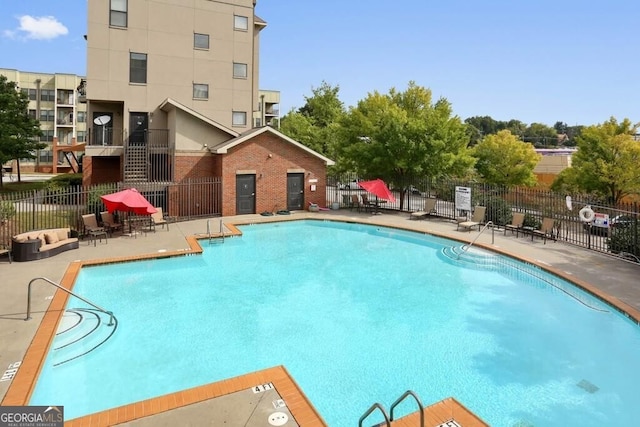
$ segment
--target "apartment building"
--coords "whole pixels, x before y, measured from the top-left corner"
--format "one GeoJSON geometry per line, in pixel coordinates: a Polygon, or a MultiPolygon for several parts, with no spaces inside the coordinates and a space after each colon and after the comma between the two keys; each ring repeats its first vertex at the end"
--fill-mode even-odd
{"type": "Polygon", "coordinates": [[[267,24],[254,15],[253,0],[216,1],[204,0],[139,1],[115,0],[97,0],[88,3],[87,66],[86,93],[88,110],[92,125],[86,154],[98,174],[93,181],[175,180],[183,179],[168,167],[183,154],[202,150],[203,144],[212,145],[251,128],[251,117],[258,98],[258,56],[259,32],[267,24]],[[143,170],[149,159],[141,147],[152,148],[153,176],[143,170]],[[196,143],[202,133],[212,133],[205,142],[196,143]],[[113,156],[124,156],[125,163],[114,162],[113,156]],[[190,120],[198,116],[206,120],[190,120]]]}
{"type": "Polygon", "coordinates": [[[77,101],[76,90],[83,78],[72,74],[26,72],[13,69],[6,69],[0,68],[0,74],[17,84],[21,91],[29,97],[29,116],[39,120],[42,132],[41,141],[47,143],[48,147],[38,152],[35,159],[25,159],[20,161],[20,167],[23,172],[35,171],[48,173],[77,172],[79,168],[78,161],[78,154],[84,150],[87,129],[86,120],[86,105],[77,101]]]}
{"type": "Polygon", "coordinates": [[[304,189],[313,188],[316,203],[325,201],[326,166],[334,163],[267,125],[279,120],[279,91],[259,91],[259,59],[260,33],[268,25],[255,12],[256,0],[93,0],[88,3],[87,76],[80,89],[90,125],[83,166],[84,184],[111,182],[182,182],[188,179],[222,177],[224,191],[223,214],[252,213],[278,205],[288,209],[302,209],[308,201],[304,189]]]}

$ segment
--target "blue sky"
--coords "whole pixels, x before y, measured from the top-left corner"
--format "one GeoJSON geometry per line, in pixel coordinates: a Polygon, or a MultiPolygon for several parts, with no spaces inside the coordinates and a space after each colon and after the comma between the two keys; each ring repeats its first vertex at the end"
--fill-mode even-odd
{"type": "MultiPolygon", "coordinates": [[[[571,125],[600,123],[612,117],[640,122],[640,2],[636,0],[614,0],[591,2],[572,0],[395,0],[338,0],[306,1],[258,0],[257,14],[269,24],[261,33],[260,88],[281,91],[281,114],[303,105],[307,96],[324,81],[340,88],[339,96],[346,106],[354,105],[373,91],[386,92],[393,87],[403,91],[411,80],[432,90],[434,98],[444,97],[452,104],[454,113],[462,118],[488,115],[497,120],[517,119],[527,123],[537,122],[552,125],[559,120],[571,125]]],[[[85,73],[86,0],[1,0],[0,29],[0,67],[27,71],[85,73]]]]}

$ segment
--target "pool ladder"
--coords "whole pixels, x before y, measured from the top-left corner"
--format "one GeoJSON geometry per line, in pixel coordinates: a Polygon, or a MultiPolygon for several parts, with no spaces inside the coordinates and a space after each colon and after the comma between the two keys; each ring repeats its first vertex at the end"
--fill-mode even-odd
{"type": "MultiPolygon", "coordinates": [[[[490,225],[493,226],[493,221],[488,221],[479,232],[469,245],[463,245],[462,247],[462,251],[458,254],[457,259],[460,259],[460,254],[463,252],[467,252],[470,247],[475,243],[480,236],[490,225]]],[[[495,232],[493,227],[492,228],[492,244],[494,244],[495,238],[495,232]]]]}
{"type": "Polygon", "coordinates": [[[67,293],[73,296],[90,305],[96,309],[110,316],[110,320],[108,326],[114,326],[114,316],[112,312],[106,310],[82,297],[67,289],[47,278],[43,277],[36,277],[29,282],[28,287],[28,292],[27,309],[26,320],[31,319],[31,287],[33,283],[38,280],[42,280],[67,293]]]}
{"type": "MultiPolygon", "coordinates": [[[[219,222],[219,234],[222,240],[222,243],[224,243],[225,236],[224,229],[224,225],[222,219],[220,219],[219,222]]],[[[210,223],[211,219],[207,219],[207,234],[209,241],[210,244],[213,237],[212,236],[211,229],[211,225],[210,223]]]]}
{"type": "Polygon", "coordinates": [[[374,403],[361,417],[359,421],[359,427],[362,427],[364,420],[370,415],[377,409],[381,412],[385,420],[385,425],[389,427],[391,426],[391,422],[394,421],[394,409],[406,398],[410,396],[414,398],[419,408],[420,416],[420,427],[424,427],[424,408],[422,403],[416,394],[416,393],[411,390],[408,390],[400,396],[390,407],[390,414],[389,416],[383,406],[379,403],[374,403]]]}

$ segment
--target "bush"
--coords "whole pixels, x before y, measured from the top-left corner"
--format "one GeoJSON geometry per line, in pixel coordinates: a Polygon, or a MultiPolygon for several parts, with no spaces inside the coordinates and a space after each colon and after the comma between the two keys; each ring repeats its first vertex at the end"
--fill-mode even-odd
{"type": "Polygon", "coordinates": [[[540,229],[541,225],[541,221],[538,218],[531,214],[527,213],[525,213],[525,215],[523,223],[523,227],[531,227],[535,229],[540,229]]]}
{"type": "Polygon", "coordinates": [[[9,219],[16,215],[16,209],[13,203],[8,201],[4,201],[0,202],[0,223],[4,223],[5,222],[9,219]]]}
{"type": "Polygon", "coordinates": [[[82,173],[76,173],[74,174],[63,174],[52,177],[48,182],[49,188],[56,188],[67,187],[82,186],[82,177],[83,177],[82,173]]]}
{"type": "Polygon", "coordinates": [[[636,256],[640,257],[640,224],[635,224],[622,228],[611,228],[611,236],[607,241],[610,250],[614,253],[618,254],[623,252],[632,254],[636,256]]]}

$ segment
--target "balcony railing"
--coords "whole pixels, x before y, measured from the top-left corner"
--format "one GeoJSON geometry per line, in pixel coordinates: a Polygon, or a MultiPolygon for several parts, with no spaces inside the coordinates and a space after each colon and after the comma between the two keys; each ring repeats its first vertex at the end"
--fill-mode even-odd
{"type": "Polygon", "coordinates": [[[123,146],[123,133],[122,129],[114,128],[110,128],[103,126],[95,127],[90,129],[89,133],[88,144],[90,146],[123,146]]]}
{"type": "Polygon", "coordinates": [[[96,127],[90,128],[88,146],[124,146],[126,144],[133,146],[147,146],[151,148],[169,148],[169,144],[168,129],[152,129],[144,131],[135,131],[126,136],[122,129],[103,127],[96,127]]]}

